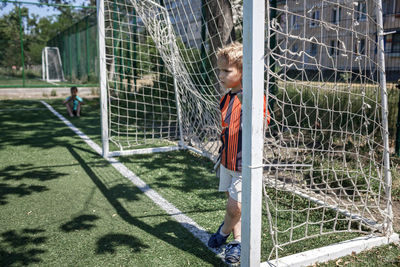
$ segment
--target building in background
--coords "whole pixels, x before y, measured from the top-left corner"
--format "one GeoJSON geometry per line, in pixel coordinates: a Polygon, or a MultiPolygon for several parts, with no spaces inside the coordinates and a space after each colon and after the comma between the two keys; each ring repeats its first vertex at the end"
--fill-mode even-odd
{"type": "Polygon", "coordinates": [[[400,0],[383,0],[383,18],[384,28],[385,32],[390,34],[385,35],[385,54],[387,78],[390,81],[397,81],[400,77],[400,0]]]}
{"type": "Polygon", "coordinates": [[[170,0],[164,0],[164,6],[168,11],[170,15],[170,21],[174,28],[175,32],[182,40],[185,45],[199,49],[201,48],[202,40],[202,34],[201,36],[202,28],[202,0],[186,0],[182,1],[170,0]]]}
{"type": "MultiPolygon", "coordinates": [[[[287,0],[276,3],[278,8],[276,25],[278,33],[277,38],[280,52],[283,56],[280,62],[282,66],[286,66],[287,70],[294,79],[299,75],[307,75],[309,80],[328,81],[346,79],[347,72],[343,72],[343,77],[338,77],[332,69],[343,70],[352,70],[352,79],[357,79],[357,75],[363,73],[371,74],[376,73],[377,51],[376,52],[377,31],[367,23],[367,16],[376,20],[376,11],[373,5],[373,1],[349,1],[341,0],[336,2],[315,0],[301,1],[287,0]],[[292,36],[301,37],[301,40],[292,38],[292,36]],[[362,33],[356,35],[354,29],[362,33]],[[290,62],[282,62],[283,58],[290,62]]],[[[383,11],[385,38],[385,56],[387,80],[394,81],[400,78],[399,68],[400,64],[400,0],[383,0],[383,11]]]]}

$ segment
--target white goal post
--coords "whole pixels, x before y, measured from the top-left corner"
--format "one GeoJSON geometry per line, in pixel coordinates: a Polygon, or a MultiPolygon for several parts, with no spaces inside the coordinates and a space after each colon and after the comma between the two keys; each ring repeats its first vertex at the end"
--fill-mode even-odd
{"type": "Polygon", "coordinates": [[[217,80],[216,51],[221,47],[234,41],[242,42],[244,47],[243,82],[244,94],[242,111],[243,169],[242,266],[277,265],[309,265],[398,240],[398,235],[393,233],[387,100],[381,0],[366,1],[330,0],[273,0],[267,1],[213,0],[98,0],[98,13],[103,157],[188,149],[215,161],[218,155],[221,129],[219,101],[225,92],[217,80]],[[270,125],[262,116],[262,95],[266,96],[271,117],[270,125]],[[314,239],[319,241],[318,249],[308,252],[302,250],[313,248],[314,239]]]}
{"type": "Polygon", "coordinates": [[[42,78],[44,81],[51,82],[57,82],[64,81],[64,76],[61,59],[58,47],[45,47],[42,51],[42,78]]]}

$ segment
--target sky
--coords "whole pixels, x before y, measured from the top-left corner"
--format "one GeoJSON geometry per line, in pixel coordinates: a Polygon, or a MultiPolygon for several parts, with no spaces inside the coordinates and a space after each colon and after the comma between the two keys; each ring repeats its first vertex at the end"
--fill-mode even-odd
{"type": "MultiPolygon", "coordinates": [[[[30,8],[29,9],[30,14],[36,14],[40,16],[40,17],[54,15],[59,14],[59,11],[53,8],[54,7],[44,6],[40,7],[36,5],[22,4],[22,6],[30,8]]],[[[3,8],[1,3],[0,6],[0,16],[7,14],[14,8],[14,3],[7,3],[7,5],[3,8]]],[[[80,6],[89,2],[88,0],[75,0],[74,6],[80,6]]],[[[30,0],[22,0],[22,2],[30,2],[37,3],[40,1],[30,0]]]]}

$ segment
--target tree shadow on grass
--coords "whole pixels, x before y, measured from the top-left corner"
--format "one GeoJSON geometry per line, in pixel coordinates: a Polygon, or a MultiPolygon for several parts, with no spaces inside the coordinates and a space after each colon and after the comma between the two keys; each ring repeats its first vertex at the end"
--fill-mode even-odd
{"type": "MultiPolygon", "coordinates": [[[[52,170],[52,166],[40,167],[42,166],[35,166],[31,164],[21,164],[19,165],[14,165],[8,166],[1,170],[0,171],[0,181],[18,181],[26,179],[36,180],[41,182],[56,179],[67,174],[55,171],[52,170]]],[[[16,195],[20,197],[26,196],[35,193],[43,192],[48,190],[47,186],[39,185],[34,185],[30,184],[22,183],[18,185],[2,182],[0,185],[0,205],[4,205],[8,203],[7,196],[12,195],[16,195]]]]}
{"type": "Polygon", "coordinates": [[[65,232],[69,232],[81,230],[89,230],[96,226],[95,225],[91,223],[101,218],[95,215],[81,215],[77,217],[59,227],[65,232]]]}
{"type": "MultiPolygon", "coordinates": [[[[136,217],[132,216],[128,210],[126,210],[119,200],[120,196],[110,189],[102,182],[101,177],[97,176],[75,150],[72,146],[67,146],[68,149],[73,157],[79,162],[81,166],[96,185],[100,191],[113,207],[121,218],[128,223],[141,229],[151,235],[181,250],[194,255],[200,259],[214,265],[223,265],[220,259],[207,248],[186,229],[177,222],[173,220],[169,220],[158,225],[153,226],[148,224],[136,217]],[[175,236],[170,235],[171,232],[175,233],[175,236]]],[[[112,243],[112,246],[121,245],[120,243],[115,243],[114,239],[106,235],[104,239],[100,239],[98,243],[98,247],[97,251],[105,251],[103,243],[112,243]]],[[[123,245],[127,245],[126,242],[130,245],[132,244],[141,245],[138,239],[129,236],[126,238],[130,241],[124,241],[123,245]]],[[[132,185],[132,187],[128,192],[134,196],[144,194],[140,190],[132,185]]],[[[144,248],[142,245],[140,249],[144,248]]]]}
{"type": "Polygon", "coordinates": [[[62,176],[68,175],[65,173],[57,172],[51,169],[56,166],[35,166],[32,164],[21,164],[15,165],[8,166],[1,170],[0,171],[0,179],[5,180],[3,181],[10,180],[14,180],[16,181],[26,179],[32,179],[40,181],[46,181],[56,179],[62,176]]]}
{"type": "Polygon", "coordinates": [[[17,195],[20,197],[26,196],[36,192],[43,192],[48,190],[48,188],[44,186],[33,185],[21,184],[17,186],[12,186],[8,184],[4,183],[0,183],[0,205],[5,205],[8,203],[6,195],[17,195]]]}
{"type": "Polygon", "coordinates": [[[217,192],[218,184],[218,180],[212,170],[214,164],[208,159],[192,153],[188,151],[175,151],[167,153],[160,153],[139,155],[135,155],[128,157],[122,157],[119,159],[122,163],[140,167],[143,170],[148,170],[148,172],[137,172],[137,176],[144,176],[149,175],[154,176],[154,169],[165,174],[161,176],[158,174],[157,181],[150,184],[151,187],[156,188],[175,188],[180,191],[185,192],[190,192],[195,193],[203,189],[215,188],[215,192],[217,192]],[[180,183],[172,186],[170,182],[172,177],[176,180],[178,176],[180,183]]]}
{"type": "MultiPolygon", "coordinates": [[[[74,133],[64,125],[65,124],[61,121],[47,109],[31,110],[27,112],[22,111],[18,112],[0,112],[0,149],[10,146],[28,146],[43,149],[57,147],[63,147],[66,143],[60,138],[62,137],[74,135],[74,133]]],[[[98,121],[98,114],[95,113],[95,109],[91,108],[90,116],[79,118],[71,118],[77,120],[72,122],[79,124],[84,128],[86,133],[90,133],[98,139],[101,133],[98,121]]],[[[31,101],[24,104],[24,108],[35,107],[43,107],[45,106],[38,101],[31,101]]],[[[59,111],[62,107],[62,99],[57,99],[49,102],[56,106],[59,111]]],[[[11,101],[7,106],[19,106],[20,101],[11,101]]],[[[61,114],[65,115],[65,111],[61,114]]]]}
{"type": "Polygon", "coordinates": [[[124,234],[111,233],[104,236],[100,238],[97,242],[97,246],[96,253],[99,254],[103,254],[107,253],[114,254],[116,251],[116,247],[122,246],[126,246],[130,248],[132,252],[136,252],[134,253],[141,252],[143,248],[144,249],[149,248],[149,246],[145,244],[140,240],[136,237],[124,234]]]}
{"type": "Polygon", "coordinates": [[[41,249],[32,248],[33,246],[37,246],[42,244],[46,241],[46,237],[41,236],[37,236],[46,231],[42,229],[23,229],[20,233],[13,230],[8,231],[1,233],[1,237],[2,241],[0,244],[0,266],[7,267],[5,266],[26,265],[35,264],[42,262],[38,255],[45,253],[45,250],[41,249]]]}

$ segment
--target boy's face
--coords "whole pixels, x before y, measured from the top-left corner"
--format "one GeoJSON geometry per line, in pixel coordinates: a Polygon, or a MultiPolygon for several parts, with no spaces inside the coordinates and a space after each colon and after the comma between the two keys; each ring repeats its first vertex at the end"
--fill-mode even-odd
{"type": "Polygon", "coordinates": [[[237,92],[241,90],[242,88],[241,79],[242,81],[242,72],[233,64],[229,64],[227,59],[223,58],[219,58],[217,62],[218,67],[219,71],[219,75],[218,75],[221,85],[226,88],[231,88],[232,93],[233,92],[237,92]]]}
{"type": "Polygon", "coordinates": [[[76,90],[71,90],[71,94],[72,96],[76,96],[78,91],[76,90]]]}

